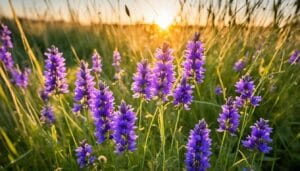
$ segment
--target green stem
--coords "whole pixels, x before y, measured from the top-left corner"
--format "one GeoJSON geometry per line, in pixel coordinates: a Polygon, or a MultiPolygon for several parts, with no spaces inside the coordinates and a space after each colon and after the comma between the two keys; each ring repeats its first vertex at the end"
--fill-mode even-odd
{"type": "Polygon", "coordinates": [[[225,131],[222,137],[222,140],[219,153],[218,158],[216,163],[216,167],[218,165],[220,158],[220,157],[222,154],[222,152],[224,144],[226,137],[227,131],[225,131]]]}
{"type": "Polygon", "coordinates": [[[164,111],[163,113],[164,109],[164,107],[163,103],[160,107],[159,118],[159,127],[161,142],[161,148],[163,155],[163,166],[162,170],[165,171],[165,134],[164,119],[164,115],[163,117],[164,111]]]}
{"type": "Polygon", "coordinates": [[[256,152],[254,152],[251,164],[252,169],[255,170],[254,163],[255,165],[254,161],[255,163],[256,152]]]}
{"type": "Polygon", "coordinates": [[[237,147],[235,152],[234,161],[233,163],[235,163],[237,158],[238,153],[240,145],[241,139],[243,135],[245,128],[247,124],[247,122],[246,122],[248,114],[247,113],[247,106],[245,109],[245,112],[243,116],[242,128],[241,130],[237,144],[237,147]]]}
{"type": "Polygon", "coordinates": [[[140,102],[140,103],[137,113],[139,116],[139,125],[138,130],[141,130],[142,120],[142,106],[144,101],[143,98],[140,102]]]}
{"type": "Polygon", "coordinates": [[[60,104],[63,111],[64,117],[69,131],[71,135],[75,145],[78,146],[77,143],[77,142],[74,135],[69,123],[67,116],[68,114],[66,110],[65,111],[65,107],[62,100],[62,95],[60,95],[59,98],[60,104]]]}
{"type": "MultiPolygon", "coordinates": [[[[194,82],[197,94],[198,98],[199,100],[200,98],[200,92],[198,84],[194,79],[194,82]]],[[[196,98],[195,97],[195,99],[196,99],[196,98]]]]}
{"type": "Polygon", "coordinates": [[[261,169],[264,156],[264,153],[261,154],[261,155],[259,168],[261,169]]]}
{"type": "Polygon", "coordinates": [[[152,117],[152,119],[149,126],[147,131],[146,136],[144,147],[144,152],[142,164],[142,170],[144,170],[144,165],[146,152],[148,140],[151,130],[152,126],[158,112],[157,113],[158,109],[157,107],[155,111],[155,112],[152,117]]]}
{"type": "Polygon", "coordinates": [[[227,169],[227,165],[229,156],[231,149],[230,147],[232,146],[232,137],[231,139],[230,137],[229,142],[227,146],[226,156],[225,163],[224,167],[225,165],[225,169],[227,169]]]}
{"type": "Polygon", "coordinates": [[[171,146],[171,150],[173,148],[173,144],[174,142],[175,136],[177,129],[180,116],[181,112],[181,107],[178,111],[176,121],[175,126],[172,137],[171,146]]]}

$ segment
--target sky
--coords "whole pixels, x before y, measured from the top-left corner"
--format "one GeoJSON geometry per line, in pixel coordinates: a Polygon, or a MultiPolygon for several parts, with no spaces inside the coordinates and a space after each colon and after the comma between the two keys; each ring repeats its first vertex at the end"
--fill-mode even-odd
{"type": "MultiPolygon", "coordinates": [[[[189,24],[199,24],[204,25],[207,21],[207,10],[209,6],[209,2],[213,2],[213,6],[217,8],[219,0],[185,0],[185,2],[181,12],[181,6],[184,0],[22,0],[12,0],[13,4],[18,16],[34,19],[54,20],[59,20],[70,21],[72,17],[74,20],[78,20],[84,24],[103,22],[106,23],[123,23],[127,24],[140,23],[157,23],[160,25],[166,25],[171,23],[183,21],[189,24]],[[125,12],[125,4],[129,10],[130,18],[125,12]],[[201,9],[199,13],[199,6],[201,6],[201,9]]],[[[265,24],[271,21],[272,15],[272,4],[273,0],[263,0],[262,6],[265,10],[257,11],[256,17],[258,18],[256,22],[263,20],[265,24]]],[[[12,16],[8,0],[0,0],[0,16],[12,17],[12,16]]],[[[245,0],[233,0],[233,2],[239,11],[237,15],[238,21],[242,21],[246,18],[242,15],[245,11],[245,0]]],[[[295,0],[285,0],[282,8],[287,15],[295,10],[291,6],[295,0]]],[[[220,0],[223,5],[229,0],[220,0]]],[[[252,3],[259,0],[249,0],[252,3]]]]}

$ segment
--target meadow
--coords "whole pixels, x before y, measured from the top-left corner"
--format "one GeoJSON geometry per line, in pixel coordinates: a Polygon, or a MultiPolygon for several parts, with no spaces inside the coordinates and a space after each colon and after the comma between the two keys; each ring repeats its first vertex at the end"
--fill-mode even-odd
{"type": "Polygon", "coordinates": [[[239,25],[221,27],[215,26],[172,26],[167,30],[160,29],[157,25],[145,24],[128,25],[96,24],[87,26],[76,23],[69,23],[54,21],[39,21],[1,18],[1,24],[7,25],[12,34],[12,40],[14,47],[10,50],[17,68],[30,68],[27,88],[23,88],[15,85],[5,65],[1,62],[0,75],[0,116],[0,170],[79,170],[80,166],[77,162],[76,149],[84,139],[92,148],[92,153],[96,158],[93,163],[83,168],[89,170],[182,170],[186,168],[185,158],[190,132],[200,120],[204,119],[211,131],[209,135],[211,140],[210,170],[297,170],[300,166],[300,84],[300,63],[289,63],[290,56],[300,47],[300,26],[294,23],[279,27],[270,26],[266,27],[239,25]],[[76,75],[82,59],[92,66],[92,56],[95,49],[101,55],[102,71],[99,75],[91,73],[95,78],[95,88],[99,90],[99,83],[104,82],[112,92],[115,100],[114,111],[117,111],[122,100],[131,105],[136,115],[136,150],[115,154],[115,141],[108,139],[100,144],[96,141],[93,114],[87,107],[78,113],[72,112],[76,75]],[[164,49],[163,45],[166,41],[173,51],[175,79],[168,100],[160,103],[158,98],[147,101],[142,98],[133,98],[134,93],[131,89],[134,74],[137,70],[137,63],[146,58],[152,69],[158,60],[155,53],[157,48],[164,49]],[[201,84],[191,80],[190,85],[194,85],[190,110],[186,110],[180,105],[175,107],[173,93],[180,84],[184,74],[185,50],[188,42],[192,41],[196,32],[200,33],[200,41],[204,44],[205,64],[205,77],[201,84]],[[263,98],[258,106],[251,106],[248,102],[245,107],[238,108],[240,123],[234,136],[225,131],[218,133],[219,124],[217,120],[228,97],[238,97],[235,85],[245,75],[251,76],[255,85],[254,94],[263,98]],[[66,59],[68,94],[52,94],[46,102],[40,97],[40,91],[44,89],[45,79],[44,75],[46,55],[43,54],[54,44],[66,59]],[[240,144],[251,132],[251,127],[260,117],[270,121],[272,143],[267,143],[273,149],[265,154],[258,150],[250,150],[240,144]],[[41,111],[46,104],[50,104],[54,112],[56,122],[49,124],[41,121],[41,111]],[[119,80],[114,79],[113,52],[117,49],[120,53],[121,59],[120,66],[123,72],[119,80]],[[245,66],[237,72],[233,67],[239,59],[245,61],[245,66]],[[215,90],[218,85],[223,91],[218,94],[215,90]]]}

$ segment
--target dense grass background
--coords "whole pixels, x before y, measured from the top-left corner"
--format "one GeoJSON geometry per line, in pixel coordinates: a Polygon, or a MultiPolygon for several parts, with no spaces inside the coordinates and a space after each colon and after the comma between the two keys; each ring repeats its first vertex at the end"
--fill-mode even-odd
{"type": "MultiPolygon", "coordinates": [[[[246,134],[250,131],[249,127],[259,116],[269,120],[273,129],[272,152],[264,156],[261,170],[294,170],[300,167],[300,114],[300,75],[299,64],[291,66],[287,61],[292,52],[300,46],[300,25],[290,24],[283,27],[248,27],[241,25],[233,25],[229,27],[212,27],[173,26],[167,31],[160,30],[156,25],[99,25],[83,26],[77,23],[47,22],[39,22],[27,20],[22,20],[18,26],[15,21],[2,18],[1,22],[9,26],[12,31],[14,47],[12,54],[19,67],[29,66],[32,70],[28,89],[22,90],[10,83],[9,78],[1,65],[0,72],[1,78],[0,97],[1,101],[0,106],[0,169],[17,170],[53,170],[58,169],[79,170],[73,151],[82,139],[87,139],[94,149],[97,156],[104,155],[107,159],[107,163],[98,163],[98,169],[111,170],[161,170],[162,164],[162,157],[159,153],[160,147],[160,136],[156,119],[154,122],[146,150],[145,166],[142,166],[146,132],[156,108],[156,102],[152,101],[143,104],[142,115],[142,127],[138,132],[138,151],[130,153],[119,156],[114,153],[113,142],[107,142],[100,145],[96,144],[93,133],[94,127],[92,121],[85,122],[72,113],[75,73],[79,64],[79,59],[83,59],[91,63],[91,56],[93,49],[97,49],[103,60],[103,73],[100,79],[105,81],[110,87],[114,94],[118,106],[122,98],[137,110],[141,101],[132,98],[132,93],[130,89],[137,62],[144,58],[154,62],[154,51],[165,41],[169,43],[174,52],[177,79],[182,72],[181,63],[183,59],[183,54],[187,41],[192,38],[195,31],[199,31],[205,45],[206,65],[206,71],[204,83],[198,86],[200,95],[195,91],[191,111],[182,111],[176,138],[175,148],[170,148],[171,140],[177,113],[177,109],[170,103],[165,112],[166,150],[167,170],[182,170],[184,163],[185,146],[190,131],[200,119],[205,118],[212,132],[213,145],[212,166],[216,161],[220,146],[222,135],[215,131],[218,125],[216,120],[220,111],[220,106],[225,102],[224,97],[235,96],[234,85],[242,75],[249,74],[253,77],[257,86],[256,92],[263,97],[262,104],[254,110],[252,121],[248,123],[246,134]],[[43,69],[45,57],[43,54],[52,44],[57,46],[65,55],[68,71],[68,82],[70,86],[70,93],[62,96],[53,97],[50,102],[54,108],[57,121],[53,126],[42,125],[39,120],[40,111],[43,106],[42,100],[38,97],[38,93],[42,86],[42,75],[38,72],[38,68],[43,69]],[[114,70],[112,66],[112,54],[115,47],[120,51],[122,58],[121,66],[125,71],[124,79],[117,83],[113,83],[114,70]],[[234,62],[243,57],[247,59],[247,66],[240,74],[233,70],[234,62]],[[216,86],[221,84],[225,89],[223,97],[215,95],[214,90],[216,86]],[[28,39],[28,47],[24,39],[28,39]]],[[[244,156],[239,155],[239,159],[246,159],[226,169],[240,170],[244,167],[249,167],[246,162],[252,159],[252,153],[241,146],[244,156]]],[[[230,162],[235,152],[225,148],[230,162]]],[[[260,167],[260,155],[255,162],[256,167],[260,167]]],[[[231,141],[236,142],[239,137],[233,137],[231,141]]],[[[222,170],[225,168],[216,168],[222,170]]]]}

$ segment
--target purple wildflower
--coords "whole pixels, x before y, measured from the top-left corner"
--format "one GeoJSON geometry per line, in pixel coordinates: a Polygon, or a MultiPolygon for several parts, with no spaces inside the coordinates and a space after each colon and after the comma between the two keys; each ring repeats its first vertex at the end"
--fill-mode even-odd
{"type": "Polygon", "coordinates": [[[12,78],[13,76],[12,82],[18,86],[25,89],[27,87],[28,83],[28,78],[30,71],[31,73],[30,69],[26,68],[22,73],[21,71],[17,69],[13,69],[11,70],[12,78]]]}
{"type": "Polygon", "coordinates": [[[258,106],[261,100],[261,97],[259,96],[254,96],[254,92],[255,88],[254,82],[250,76],[249,75],[245,75],[247,76],[243,76],[235,85],[236,89],[236,92],[240,94],[240,97],[237,98],[237,102],[236,102],[239,107],[244,105],[247,100],[250,100],[250,103],[254,106],[258,106]]]}
{"type": "Polygon", "coordinates": [[[184,71],[185,75],[189,78],[191,78],[191,77],[196,80],[199,84],[203,82],[204,78],[205,68],[204,69],[205,59],[203,43],[199,40],[200,35],[199,33],[195,33],[194,38],[193,40],[188,42],[187,46],[187,50],[185,52],[185,60],[183,63],[184,71]]]}
{"type": "Polygon", "coordinates": [[[234,103],[234,100],[230,97],[229,96],[225,105],[222,105],[222,111],[219,115],[219,117],[217,121],[219,122],[219,127],[217,131],[220,132],[222,132],[227,131],[233,135],[235,135],[235,131],[236,132],[239,125],[239,120],[240,116],[236,107],[234,103]]]}
{"type": "Polygon", "coordinates": [[[94,52],[92,56],[92,68],[93,72],[98,73],[100,74],[102,71],[102,62],[101,57],[95,49],[94,52]]]}
{"type": "Polygon", "coordinates": [[[216,96],[217,95],[221,95],[223,92],[222,87],[219,85],[217,85],[215,89],[216,96]]]}
{"type": "Polygon", "coordinates": [[[261,96],[252,96],[250,99],[250,103],[254,106],[259,106],[260,103],[262,99],[261,96]]]}
{"type": "Polygon", "coordinates": [[[245,67],[246,63],[244,59],[240,59],[236,62],[235,62],[234,66],[234,70],[237,72],[238,72],[242,71],[245,67]]]}
{"type": "Polygon", "coordinates": [[[121,78],[122,71],[120,65],[121,60],[121,56],[118,50],[116,49],[113,53],[113,61],[112,66],[114,66],[116,71],[115,76],[114,74],[114,79],[116,80],[120,80],[121,78]]]}
{"type": "Polygon", "coordinates": [[[45,53],[45,56],[47,56],[45,67],[44,76],[45,81],[44,90],[46,94],[53,94],[51,93],[59,94],[63,94],[68,92],[68,85],[66,81],[66,77],[67,73],[66,74],[65,60],[62,55],[55,46],[52,45],[50,49],[47,50],[49,51],[45,53]]]}
{"type": "Polygon", "coordinates": [[[298,50],[295,50],[297,51],[293,51],[295,52],[290,56],[289,61],[290,64],[292,65],[296,64],[300,62],[300,54],[298,50]]]}
{"type": "Polygon", "coordinates": [[[207,125],[204,119],[202,119],[197,125],[196,123],[194,130],[191,130],[186,148],[187,148],[187,151],[185,155],[186,157],[185,161],[186,165],[186,169],[189,171],[195,171],[197,170],[202,171],[207,170],[210,166],[209,159],[210,161],[210,155],[212,154],[211,149],[211,139],[209,136],[210,130],[207,125]]]}
{"type": "Polygon", "coordinates": [[[137,64],[137,72],[134,74],[133,79],[132,87],[131,89],[134,93],[133,97],[136,98],[142,97],[146,99],[146,100],[150,100],[151,96],[151,70],[149,64],[147,60],[144,60],[137,64]]]}
{"type": "Polygon", "coordinates": [[[7,49],[9,49],[13,48],[13,44],[11,40],[11,32],[8,28],[7,26],[2,24],[1,26],[2,28],[0,34],[1,34],[0,37],[2,44],[3,47],[7,49]]]}
{"type": "Polygon", "coordinates": [[[10,54],[9,49],[13,48],[13,45],[11,39],[11,32],[8,28],[8,27],[2,24],[2,27],[0,31],[0,38],[1,42],[0,53],[0,59],[4,64],[4,66],[8,69],[12,69],[14,65],[14,62],[11,53],[10,54]]]}
{"type": "Polygon", "coordinates": [[[94,77],[90,74],[91,70],[91,69],[88,68],[88,64],[86,62],[82,61],[81,61],[79,69],[76,76],[77,76],[75,84],[76,85],[75,90],[74,100],[75,102],[73,109],[73,112],[77,112],[81,110],[84,105],[88,106],[91,110],[94,94],[94,89],[95,91],[94,84],[95,86],[94,77]]]}
{"type": "Polygon", "coordinates": [[[77,163],[79,164],[80,168],[83,168],[92,164],[95,162],[96,158],[93,154],[92,156],[92,146],[87,143],[86,140],[82,140],[84,141],[80,142],[80,146],[75,150],[77,159],[77,163]]]}
{"type": "Polygon", "coordinates": [[[51,106],[49,105],[45,105],[42,110],[41,112],[42,114],[40,118],[40,121],[43,123],[49,124],[53,124],[55,120],[55,118],[53,110],[51,106]]]}
{"type": "Polygon", "coordinates": [[[164,43],[162,49],[158,48],[155,55],[158,60],[155,65],[153,70],[151,87],[152,87],[153,96],[158,97],[162,99],[162,101],[167,101],[168,96],[170,95],[173,84],[175,80],[175,76],[173,63],[172,62],[174,57],[172,55],[173,50],[169,48],[169,44],[164,43]]]}
{"type": "Polygon", "coordinates": [[[136,128],[135,123],[137,119],[135,113],[130,105],[125,105],[127,104],[123,101],[122,101],[119,107],[119,111],[115,112],[115,117],[112,124],[113,134],[113,138],[115,142],[115,152],[119,154],[120,154],[127,150],[132,151],[136,150],[136,142],[137,136],[135,130],[136,128]]]}
{"type": "Polygon", "coordinates": [[[246,140],[242,141],[243,146],[252,150],[257,149],[262,152],[265,153],[269,153],[272,149],[272,147],[270,147],[269,148],[268,143],[272,142],[272,138],[271,140],[270,135],[272,132],[272,128],[269,127],[268,120],[263,120],[265,119],[260,118],[254,125],[250,127],[252,131],[251,130],[251,135],[247,136],[246,140]]]}
{"type": "Polygon", "coordinates": [[[108,89],[110,88],[103,83],[101,81],[99,84],[99,90],[95,90],[95,96],[93,102],[92,109],[94,117],[94,123],[96,128],[95,133],[96,138],[97,136],[97,143],[101,143],[105,141],[109,136],[109,132],[111,129],[111,124],[113,114],[114,106],[114,100],[113,93],[108,89]]]}
{"type": "Polygon", "coordinates": [[[192,86],[187,82],[187,78],[185,77],[183,77],[180,83],[177,87],[173,94],[174,98],[174,105],[177,106],[181,104],[183,105],[186,110],[187,110],[191,109],[189,107],[192,102],[193,96],[192,97],[193,90],[193,86],[192,86]]]}

